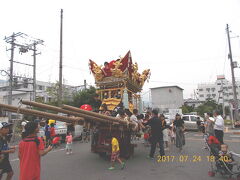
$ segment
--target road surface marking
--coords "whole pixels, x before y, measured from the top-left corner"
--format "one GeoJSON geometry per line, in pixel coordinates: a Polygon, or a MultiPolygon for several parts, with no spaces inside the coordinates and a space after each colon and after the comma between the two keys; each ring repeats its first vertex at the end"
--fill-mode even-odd
{"type": "Polygon", "coordinates": [[[194,136],[199,137],[203,137],[203,134],[194,134],[194,136]]]}
{"type": "Polygon", "coordinates": [[[240,138],[240,135],[230,135],[230,137],[235,138],[240,138]]]}

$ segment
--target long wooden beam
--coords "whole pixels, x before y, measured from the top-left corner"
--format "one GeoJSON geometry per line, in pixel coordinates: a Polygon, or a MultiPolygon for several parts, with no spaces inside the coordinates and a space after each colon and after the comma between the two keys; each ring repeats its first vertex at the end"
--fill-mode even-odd
{"type": "Polygon", "coordinates": [[[67,117],[51,113],[39,111],[38,110],[34,110],[25,108],[17,107],[9,105],[4,104],[0,104],[0,108],[2,108],[4,110],[17,113],[23,114],[34,115],[39,117],[48,118],[65,122],[72,122],[83,121],[84,119],[80,117],[67,117]]]}
{"type": "Polygon", "coordinates": [[[110,122],[104,119],[92,116],[87,115],[85,114],[81,114],[77,112],[71,111],[64,109],[54,106],[45,104],[32,101],[30,101],[22,100],[21,103],[27,105],[40,108],[48,110],[50,110],[63,113],[66,114],[73,115],[77,117],[81,117],[85,119],[85,120],[89,120],[89,121],[93,120],[98,122],[99,120],[99,122],[110,123],[110,122]]]}
{"type": "MultiPolygon", "coordinates": [[[[114,117],[108,116],[101,114],[89,111],[84,110],[71,106],[67,105],[63,105],[62,108],[65,109],[76,112],[83,114],[90,115],[88,116],[96,117],[108,120],[112,122],[113,124],[114,122],[126,125],[129,123],[127,122],[114,117]]],[[[135,126],[135,124],[131,123],[130,124],[131,126],[135,126]]]]}

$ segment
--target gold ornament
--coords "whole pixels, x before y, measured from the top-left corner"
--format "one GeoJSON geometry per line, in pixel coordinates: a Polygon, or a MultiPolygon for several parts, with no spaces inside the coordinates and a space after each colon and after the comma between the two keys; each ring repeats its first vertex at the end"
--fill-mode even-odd
{"type": "Polygon", "coordinates": [[[118,68],[122,65],[121,61],[116,61],[112,64],[116,67],[112,68],[111,67],[112,76],[119,78],[119,77],[123,77],[123,71],[122,73],[121,69],[118,68]]]}
{"type": "Polygon", "coordinates": [[[141,87],[142,86],[143,86],[145,82],[149,77],[150,71],[150,69],[146,69],[148,70],[144,70],[142,74],[143,75],[140,75],[139,79],[141,87]]]}
{"type": "Polygon", "coordinates": [[[99,66],[95,63],[94,62],[92,70],[94,74],[94,76],[97,82],[98,81],[102,81],[104,76],[102,70],[101,71],[101,66],[99,66]]]}

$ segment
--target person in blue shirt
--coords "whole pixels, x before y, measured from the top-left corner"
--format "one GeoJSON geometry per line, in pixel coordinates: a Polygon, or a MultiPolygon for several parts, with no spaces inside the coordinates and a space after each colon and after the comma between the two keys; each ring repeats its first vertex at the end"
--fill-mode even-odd
{"type": "Polygon", "coordinates": [[[51,139],[50,135],[50,131],[49,120],[46,120],[45,129],[46,145],[47,147],[50,143],[50,139],[51,139]]]}

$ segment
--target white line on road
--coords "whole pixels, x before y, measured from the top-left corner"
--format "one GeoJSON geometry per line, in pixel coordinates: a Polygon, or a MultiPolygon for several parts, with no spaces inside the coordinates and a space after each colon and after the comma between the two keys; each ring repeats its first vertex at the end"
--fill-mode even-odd
{"type": "Polygon", "coordinates": [[[230,135],[230,137],[235,138],[240,138],[240,135],[230,135]]]}

